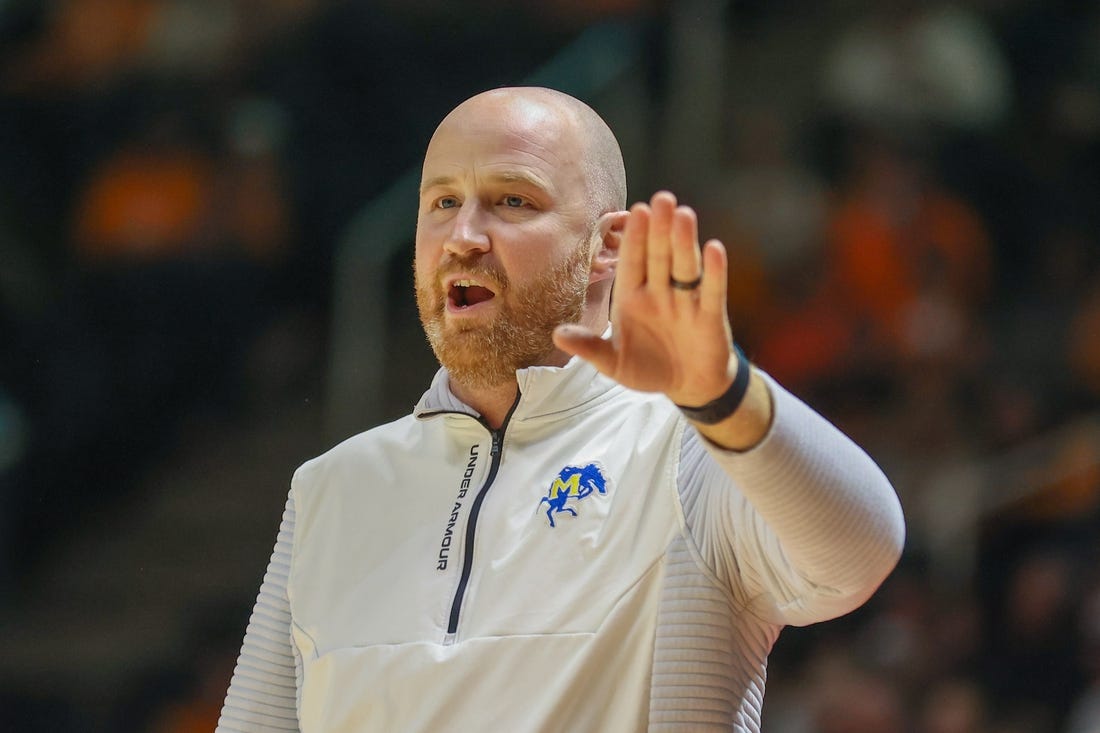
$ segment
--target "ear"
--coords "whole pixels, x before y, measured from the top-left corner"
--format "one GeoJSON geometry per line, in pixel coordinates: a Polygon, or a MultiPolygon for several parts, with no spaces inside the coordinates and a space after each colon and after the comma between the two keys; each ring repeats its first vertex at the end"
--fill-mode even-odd
{"type": "Polygon", "coordinates": [[[613,278],[616,269],[623,230],[629,214],[626,210],[604,213],[597,221],[596,231],[594,235],[594,243],[591,270],[590,284],[613,278]]]}

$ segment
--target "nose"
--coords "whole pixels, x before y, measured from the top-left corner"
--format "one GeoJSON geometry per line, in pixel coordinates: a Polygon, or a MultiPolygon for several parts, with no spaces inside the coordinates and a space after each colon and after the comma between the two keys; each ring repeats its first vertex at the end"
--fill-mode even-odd
{"type": "Polygon", "coordinates": [[[467,201],[462,206],[453,219],[451,230],[444,244],[445,250],[453,254],[462,255],[474,252],[487,252],[490,248],[490,240],[485,228],[483,213],[479,205],[475,202],[467,201]]]}

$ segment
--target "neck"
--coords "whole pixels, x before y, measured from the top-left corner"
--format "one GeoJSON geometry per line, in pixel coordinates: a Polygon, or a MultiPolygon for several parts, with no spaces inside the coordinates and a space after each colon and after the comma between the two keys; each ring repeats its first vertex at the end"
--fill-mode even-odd
{"type": "Polygon", "coordinates": [[[518,384],[514,381],[486,387],[470,387],[451,379],[450,388],[453,394],[464,403],[478,412],[487,423],[495,430],[501,427],[518,394],[518,384]]]}

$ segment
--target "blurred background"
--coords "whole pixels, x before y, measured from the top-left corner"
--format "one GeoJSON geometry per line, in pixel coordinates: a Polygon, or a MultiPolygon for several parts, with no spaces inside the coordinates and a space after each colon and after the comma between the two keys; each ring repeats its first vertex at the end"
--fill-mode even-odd
{"type": "Polygon", "coordinates": [[[212,731],[295,467],[346,436],[409,412],[436,368],[416,322],[410,271],[418,160],[435,125],[456,102],[490,86],[547,83],[591,102],[621,136],[635,200],[667,186],[700,212],[702,236],[722,238],[730,250],[733,330],[748,355],[862,443],[891,476],[905,504],[910,538],[903,563],[866,607],[837,622],[784,632],[773,655],[764,719],[765,733],[1097,733],[1100,721],[1100,7],[1090,1],[978,0],[957,3],[855,0],[546,0],[534,2],[415,0],[0,0],[0,629],[0,731],[212,731]]]}

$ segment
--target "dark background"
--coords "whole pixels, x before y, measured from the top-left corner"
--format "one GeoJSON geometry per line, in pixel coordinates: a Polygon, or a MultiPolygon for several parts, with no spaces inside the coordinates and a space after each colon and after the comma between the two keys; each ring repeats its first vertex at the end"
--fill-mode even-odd
{"type": "Polygon", "coordinates": [[[906,507],[909,537],[903,564],[865,608],[837,622],[785,632],[773,656],[764,722],[767,733],[1084,733],[1100,731],[1100,577],[1096,571],[1100,440],[1100,12],[1095,3],[999,0],[947,3],[759,0],[477,2],[310,0],[8,0],[0,5],[0,467],[0,731],[210,731],[215,723],[295,466],[350,434],[409,411],[435,369],[412,304],[410,264],[414,203],[398,180],[416,166],[435,124],[457,102],[482,89],[543,79],[589,100],[620,132],[635,200],[666,186],[699,210],[703,236],[723,239],[731,253],[731,312],[736,336],[750,357],[859,440],[891,476],[906,507]]]}

